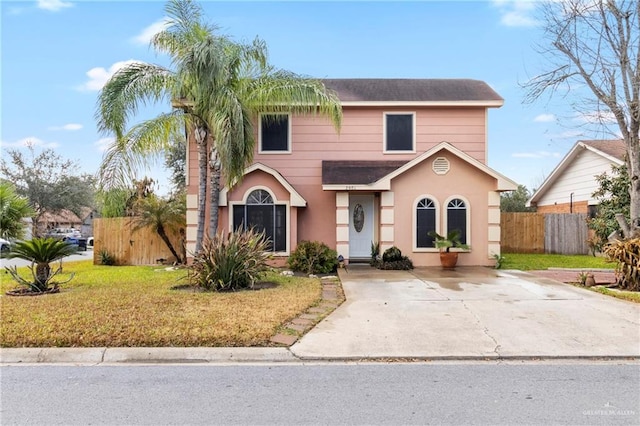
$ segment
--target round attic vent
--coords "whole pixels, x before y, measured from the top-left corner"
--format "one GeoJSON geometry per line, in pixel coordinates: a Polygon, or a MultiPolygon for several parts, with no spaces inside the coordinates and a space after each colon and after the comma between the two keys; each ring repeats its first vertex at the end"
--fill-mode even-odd
{"type": "Polygon", "coordinates": [[[432,168],[434,172],[435,173],[441,175],[445,174],[449,171],[450,167],[450,164],[448,159],[444,157],[437,157],[433,162],[432,168]]]}

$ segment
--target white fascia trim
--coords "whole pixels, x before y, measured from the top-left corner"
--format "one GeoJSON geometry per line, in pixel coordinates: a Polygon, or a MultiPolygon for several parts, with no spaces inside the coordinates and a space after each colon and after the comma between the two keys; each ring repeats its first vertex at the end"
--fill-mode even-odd
{"type": "Polygon", "coordinates": [[[350,184],[323,184],[322,189],[326,191],[374,191],[381,190],[385,191],[390,190],[390,182],[383,182],[379,181],[369,185],[361,184],[356,185],[350,184]]]}
{"type": "MultiPolygon", "coordinates": [[[[290,207],[306,207],[307,202],[284,177],[276,170],[261,163],[255,163],[244,170],[243,176],[249,174],[254,171],[259,170],[271,175],[290,193],[290,207]]],[[[227,206],[227,195],[230,188],[226,186],[220,191],[219,200],[219,206],[227,206]]]]}
{"type": "Polygon", "coordinates": [[[496,179],[498,183],[497,191],[508,191],[517,189],[518,184],[512,180],[506,177],[448,143],[443,141],[406,164],[371,185],[375,187],[381,186],[390,188],[392,179],[400,175],[426,159],[434,155],[439,151],[446,150],[490,176],[496,179]]]}
{"type": "Polygon", "coordinates": [[[341,101],[341,106],[454,106],[461,107],[465,106],[480,107],[500,107],[504,104],[504,100],[496,101],[341,101]]]}

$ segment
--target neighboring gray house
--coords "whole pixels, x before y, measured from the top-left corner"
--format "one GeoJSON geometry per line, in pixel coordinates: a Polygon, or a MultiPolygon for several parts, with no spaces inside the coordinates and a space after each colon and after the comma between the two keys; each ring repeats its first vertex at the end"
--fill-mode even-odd
{"type": "Polygon", "coordinates": [[[626,148],[623,140],[584,140],[578,141],[535,192],[526,205],[536,207],[538,213],[586,213],[590,215],[594,214],[593,207],[597,206],[597,201],[592,195],[599,187],[595,176],[610,172],[612,165],[621,165],[625,163],[626,148]]]}

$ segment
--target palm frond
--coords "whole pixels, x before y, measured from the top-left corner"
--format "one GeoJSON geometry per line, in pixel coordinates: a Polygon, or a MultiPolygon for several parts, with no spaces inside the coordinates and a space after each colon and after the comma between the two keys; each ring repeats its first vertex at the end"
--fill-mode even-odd
{"type": "Polygon", "coordinates": [[[97,103],[96,119],[98,123],[98,130],[103,133],[112,133],[119,137],[123,135],[129,119],[137,113],[140,106],[158,103],[163,100],[170,101],[175,95],[174,87],[176,86],[175,73],[159,65],[137,62],[126,65],[115,73],[104,86],[99,95],[97,103]]]}
{"type": "Polygon", "coordinates": [[[184,116],[182,111],[176,110],[170,113],[164,113],[152,119],[144,121],[133,127],[124,135],[120,139],[116,139],[106,150],[98,173],[99,186],[104,190],[115,188],[123,188],[131,185],[138,176],[140,171],[156,161],[172,141],[181,137],[184,130],[184,116]]]}

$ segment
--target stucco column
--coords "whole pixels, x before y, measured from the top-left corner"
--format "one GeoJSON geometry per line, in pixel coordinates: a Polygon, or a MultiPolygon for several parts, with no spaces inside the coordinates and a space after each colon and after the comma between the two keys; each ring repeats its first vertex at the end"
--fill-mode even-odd
{"type": "Polygon", "coordinates": [[[394,233],[394,218],[395,214],[394,201],[394,192],[390,191],[381,192],[380,205],[380,254],[384,253],[384,251],[393,246],[395,242],[394,233]]]}
{"type": "Polygon", "coordinates": [[[342,255],[347,260],[349,256],[349,192],[336,192],[336,250],[338,255],[342,255]]]}
{"type": "Polygon", "coordinates": [[[491,258],[495,255],[500,255],[501,251],[500,238],[501,240],[500,213],[500,193],[495,191],[490,191],[488,194],[488,216],[487,249],[488,257],[491,258]]]}

